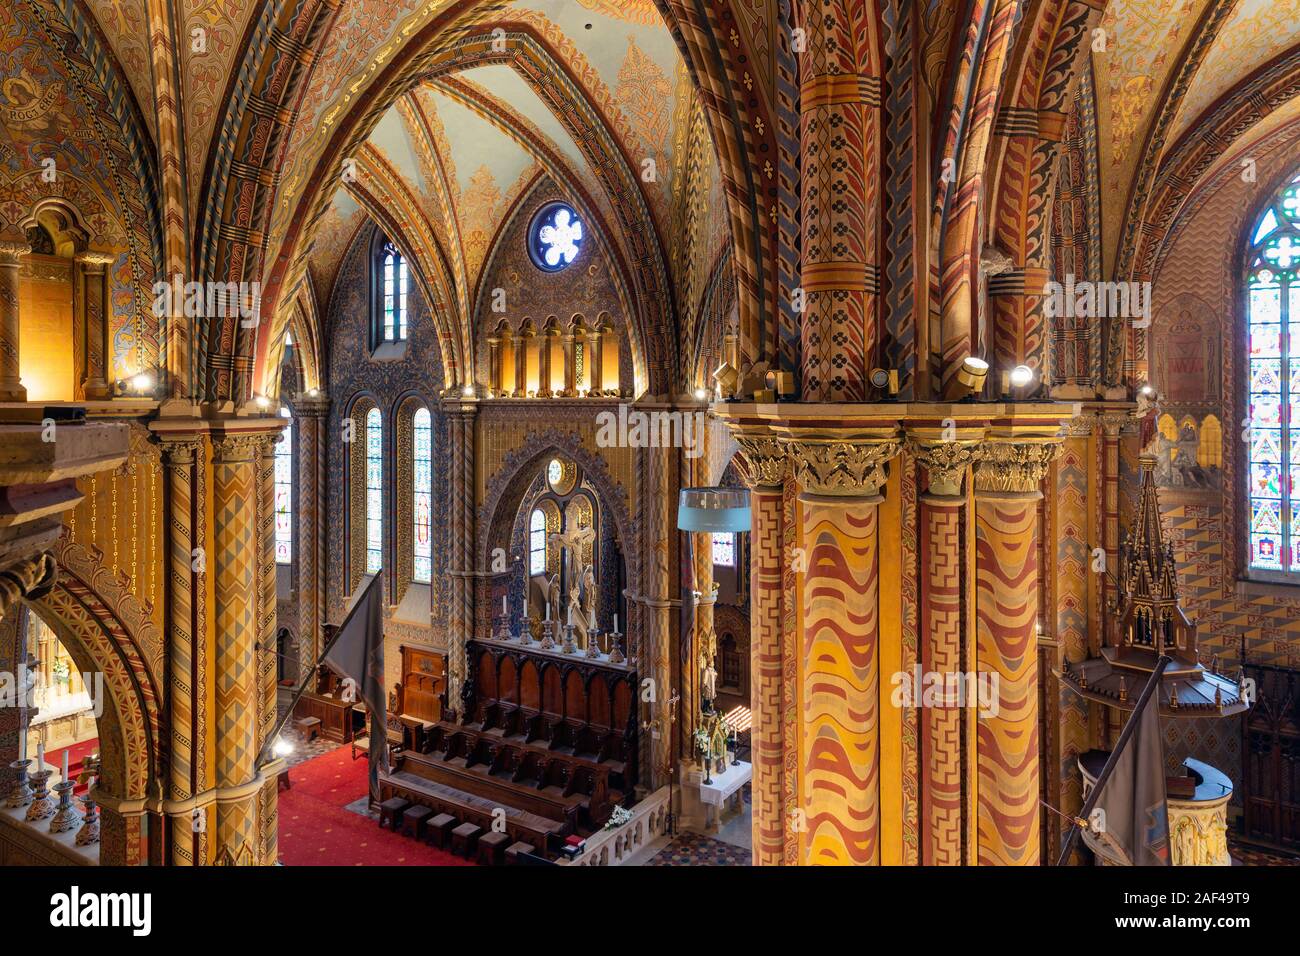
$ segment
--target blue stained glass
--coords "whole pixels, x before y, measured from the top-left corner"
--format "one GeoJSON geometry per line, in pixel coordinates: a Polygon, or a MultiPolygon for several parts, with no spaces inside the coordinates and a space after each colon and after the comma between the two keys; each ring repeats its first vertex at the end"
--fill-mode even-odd
{"type": "Polygon", "coordinates": [[[543,574],[546,570],[546,524],[544,515],[540,509],[534,510],[530,518],[530,575],[543,574]]]}
{"type": "Polygon", "coordinates": [[[431,579],[432,555],[432,439],[431,414],[427,408],[418,408],[412,418],[413,450],[413,519],[414,525],[412,574],[415,581],[428,584],[431,579]]]}
{"type": "Polygon", "coordinates": [[[1280,357],[1282,340],[1280,323],[1271,325],[1252,325],[1249,330],[1250,350],[1251,357],[1280,357]]]}
{"type": "Polygon", "coordinates": [[[1282,549],[1281,538],[1275,534],[1263,533],[1251,533],[1251,566],[1257,568],[1265,570],[1282,570],[1282,549]]]}
{"type": "Polygon", "coordinates": [[[1278,224],[1276,216],[1271,208],[1269,209],[1262,218],[1255,232],[1252,243],[1258,243],[1266,237],[1276,228],[1278,224]]]}
{"type": "Polygon", "coordinates": [[[1252,397],[1250,419],[1253,426],[1276,427],[1281,424],[1281,405],[1278,395],[1260,395],[1252,397]]]}
{"type": "Polygon", "coordinates": [[[1282,388],[1281,373],[1281,358],[1274,359],[1252,359],[1250,363],[1250,392],[1255,393],[1280,393],[1282,388]]]}

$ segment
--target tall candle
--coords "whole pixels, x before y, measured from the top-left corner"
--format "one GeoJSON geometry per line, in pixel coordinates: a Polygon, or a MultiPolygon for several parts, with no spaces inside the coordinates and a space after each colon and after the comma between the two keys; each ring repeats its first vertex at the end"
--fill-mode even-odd
{"type": "Polygon", "coordinates": [[[573,625],[573,607],[571,603],[567,610],[567,625],[573,625]]]}
{"type": "Polygon", "coordinates": [[[544,620],[549,622],[550,618],[549,616],[550,608],[550,604],[548,599],[545,603],[545,615],[544,620]]]}
{"type": "Polygon", "coordinates": [[[69,764],[68,755],[68,748],[64,748],[62,756],[61,780],[65,782],[68,778],[68,768],[69,764]]]}
{"type": "Polygon", "coordinates": [[[618,616],[616,612],[613,616],[613,632],[618,633],[619,629],[618,616]]]}
{"type": "Polygon", "coordinates": [[[502,599],[502,616],[508,616],[507,601],[507,596],[503,594],[502,599]]]}
{"type": "Polygon", "coordinates": [[[38,746],[36,771],[39,772],[44,769],[44,745],[43,741],[38,741],[38,746]]]}

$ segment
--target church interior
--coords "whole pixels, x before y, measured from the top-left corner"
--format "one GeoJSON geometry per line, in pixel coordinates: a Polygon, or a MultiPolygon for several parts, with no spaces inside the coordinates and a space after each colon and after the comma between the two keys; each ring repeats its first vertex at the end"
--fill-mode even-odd
{"type": "Polygon", "coordinates": [[[1142,715],[1166,814],[1160,849],[1172,866],[1300,865],[1300,419],[1300,212],[1300,2],[1282,0],[15,0],[0,7],[0,801],[0,863],[9,866],[1093,866],[1132,861],[1098,830],[1094,810],[1142,715]]]}

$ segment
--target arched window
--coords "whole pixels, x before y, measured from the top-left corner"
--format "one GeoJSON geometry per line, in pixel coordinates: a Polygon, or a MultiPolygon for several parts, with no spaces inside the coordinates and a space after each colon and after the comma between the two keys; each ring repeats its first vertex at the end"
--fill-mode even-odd
{"type": "Polygon", "coordinates": [[[731,533],[713,533],[711,541],[712,547],[712,562],[715,566],[730,567],[735,567],[735,535],[731,533]]]}
{"type": "Polygon", "coordinates": [[[383,565],[383,470],[382,455],[383,441],[381,412],[376,408],[371,408],[367,414],[365,439],[366,447],[366,573],[371,574],[378,572],[383,565]]]}
{"type": "Polygon", "coordinates": [[[421,407],[414,414],[412,421],[413,459],[413,482],[412,486],[414,531],[413,538],[413,580],[420,583],[430,583],[432,568],[431,516],[432,506],[432,427],[431,414],[427,408],[421,407]]]}
{"type": "Polygon", "coordinates": [[[529,571],[530,575],[544,574],[546,570],[546,519],[544,513],[539,509],[535,509],[531,515],[530,522],[529,545],[530,554],[529,571]]]}
{"type": "Polygon", "coordinates": [[[408,330],[408,307],[409,277],[408,264],[401,252],[391,241],[381,238],[374,259],[374,299],[373,346],[377,347],[386,343],[406,341],[408,330]]]}
{"type": "MultiPolygon", "coordinates": [[[[289,420],[282,432],[282,439],[274,448],[274,476],[275,556],[277,564],[290,564],[292,560],[292,540],[293,443],[292,424],[289,420]]],[[[290,418],[289,408],[282,407],[279,414],[286,419],[290,418]]]]}
{"type": "Polygon", "coordinates": [[[1256,222],[1247,262],[1247,379],[1249,392],[1248,447],[1249,540],[1248,566],[1252,576],[1300,581],[1300,522],[1293,513],[1296,495],[1300,495],[1300,174],[1281,190],[1256,222]]]}

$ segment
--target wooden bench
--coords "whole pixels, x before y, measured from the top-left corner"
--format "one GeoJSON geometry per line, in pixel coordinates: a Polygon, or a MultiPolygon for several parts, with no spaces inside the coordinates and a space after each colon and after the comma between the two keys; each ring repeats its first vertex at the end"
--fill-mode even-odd
{"type": "Polygon", "coordinates": [[[541,816],[566,823],[571,831],[578,825],[580,813],[586,813],[590,799],[581,793],[566,793],[562,787],[552,785],[548,779],[541,787],[490,773],[490,765],[482,763],[467,767],[464,758],[439,759],[437,755],[423,755],[407,751],[400,756],[399,769],[419,777],[541,816]]]}
{"type": "MultiPolygon", "coordinates": [[[[417,803],[431,807],[437,815],[447,815],[462,822],[472,822],[490,831],[499,814],[493,811],[504,810],[506,831],[513,839],[543,848],[541,852],[558,851],[559,844],[572,829],[565,824],[487,799],[401,771],[380,775],[380,800],[397,797],[412,803],[417,803]]],[[[436,815],[429,826],[432,831],[439,831],[440,825],[436,815]]],[[[450,838],[450,829],[444,833],[450,838]]]]}
{"type": "Polygon", "coordinates": [[[491,831],[482,835],[478,839],[477,860],[480,864],[489,865],[499,865],[503,863],[506,845],[512,841],[506,832],[491,831]]]}
{"type": "Polygon", "coordinates": [[[519,854],[535,854],[535,848],[532,844],[520,841],[511,844],[505,851],[505,861],[507,865],[519,865],[519,854]]]}

